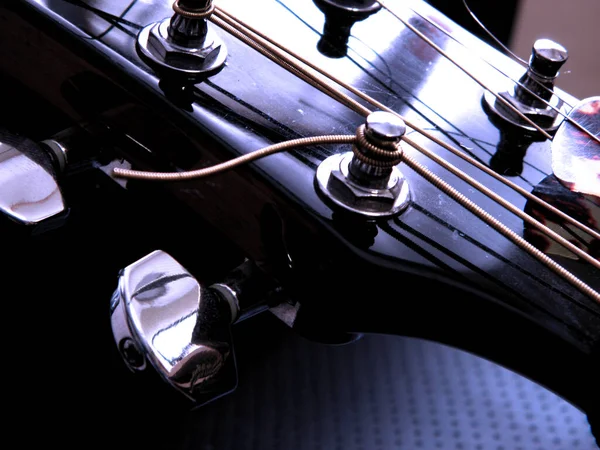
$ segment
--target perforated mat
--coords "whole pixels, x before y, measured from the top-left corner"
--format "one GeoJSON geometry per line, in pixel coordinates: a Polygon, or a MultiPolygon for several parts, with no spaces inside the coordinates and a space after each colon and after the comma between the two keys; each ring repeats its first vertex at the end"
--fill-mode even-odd
{"type": "Polygon", "coordinates": [[[264,357],[250,361],[240,360],[240,384],[236,393],[201,409],[191,417],[186,427],[195,428],[182,447],[188,449],[381,450],[385,449],[500,450],[597,450],[584,413],[538,385],[490,362],[442,345],[415,339],[385,336],[367,336],[354,344],[341,347],[329,347],[309,342],[288,332],[264,357]]]}

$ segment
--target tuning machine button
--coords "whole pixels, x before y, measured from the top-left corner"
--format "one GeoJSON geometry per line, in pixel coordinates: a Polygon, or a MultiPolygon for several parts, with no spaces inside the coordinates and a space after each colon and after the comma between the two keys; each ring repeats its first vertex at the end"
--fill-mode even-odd
{"type": "Polygon", "coordinates": [[[155,251],[124,269],[119,278],[119,284],[111,303],[111,319],[113,334],[118,348],[127,366],[133,371],[144,371],[150,364],[163,379],[195,402],[202,404],[231,392],[237,386],[237,379],[230,327],[232,320],[232,306],[215,292],[202,286],[190,273],[173,258],[163,251],[155,251]]]}
{"type": "Polygon", "coordinates": [[[231,331],[231,325],[268,309],[270,292],[279,292],[269,280],[251,261],[247,261],[233,271],[219,283],[206,287],[200,284],[183,266],[167,253],[159,250],[153,252],[125,268],[120,274],[118,287],[111,301],[111,322],[113,334],[117,347],[127,366],[134,372],[147,372],[150,367],[154,368],[161,378],[199,406],[218,398],[234,390],[237,384],[237,375],[231,331]]]}
{"type": "Polygon", "coordinates": [[[516,113],[515,109],[530,119],[546,132],[554,132],[560,125],[564,116],[567,112],[566,105],[554,92],[555,81],[561,68],[568,59],[568,52],[563,46],[549,39],[539,39],[534,43],[527,71],[523,74],[516,85],[503,92],[497,93],[512,106],[508,106],[497,99],[495,95],[489,92],[484,93],[484,104],[488,109],[490,113],[511,124],[534,134],[539,134],[539,130],[525,121],[516,113]]]}
{"type": "Polygon", "coordinates": [[[57,181],[58,174],[63,170],[66,163],[66,150],[57,142],[52,140],[44,141],[40,144],[14,136],[3,134],[0,139],[0,211],[15,222],[32,227],[37,232],[59,226],[66,217],[67,210],[60,187],[57,181]]]}

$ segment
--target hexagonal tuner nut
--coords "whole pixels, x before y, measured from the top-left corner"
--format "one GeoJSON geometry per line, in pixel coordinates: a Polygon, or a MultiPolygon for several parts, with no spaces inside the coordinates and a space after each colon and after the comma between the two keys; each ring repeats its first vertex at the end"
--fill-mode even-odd
{"type": "MultiPolygon", "coordinates": [[[[357,214],[373,217],[387,216],[397,214],[406,208],[410,200],[410,193],[407,181],[397,167],[383,167],[371,165],[355,155],[353,151],[346,153],[333,155],[322,162],[317,169],[316,178],[318,188],[325,197],[336,205],[357,214]]],[[[354,148],[369,159],[382,158],[377,153],[370,154],[369,144],[378,147],[389,148],[391,144],[397,145],[407,129],[405,123],[396,115],[378,110],[367,117],[365,125],[365,138],[369,145],[362,144],[359,139],[356,143],[354,148]]]]}
{"type": "Polygon", "coordinates": [[[161,21],[150,24],[140,31],[137,41],[137,49],[142,58],[162,76],[169,76],[191,81],[197,81],[216,73],[224,66],[227,56],[226,46],[215,31],[211,24],[206,24],[207,28],[205,36],[194,45],[185,45],[170,35],[169,29],[172,18],[167,18],[161,21]]]}

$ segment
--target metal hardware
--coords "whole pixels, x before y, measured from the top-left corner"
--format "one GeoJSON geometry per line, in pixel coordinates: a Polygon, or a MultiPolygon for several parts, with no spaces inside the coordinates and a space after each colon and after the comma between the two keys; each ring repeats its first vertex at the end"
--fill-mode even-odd
{"type": "MultiPolygon", "coordinates": [[[[562,100],[553,93],[554,83],[560,69],[568,59],[567,50],[559,44],[548,39],[539,39],[534,43],[527,71],[519,80],[519,84],[499,94],[518,110],[547,132],[554,132],[559,126],[564,116],[557,111],[565,114],[569,111],[562,100]],[[536,94],[537,98],[529,92],[536,94]]],[[[491,113],[503,120],[522,129],[538,134],[540,132],[524,121],[512,110],[500,101],[490,92],[485,92],[484,97],[484,103],[491,113]]]]}
{"type": "Polygon", "coordinates": [[[399,213],[409,205],[410,193],[407,181],[397,167],[386,163],[385,152],[373,153],[369,150],[369,145],[384,148],[391,145],[399,147],[400,140],[407,128],[404,123],[398,116],[378,110],[367,117],[364,135],[367,146],[358,141],[353,152],[333,155],[323,161],[317,169],[316,178],[318,188],[331,201],[349,211],[366,216],[377,217],[393,215],[399,213]],[[358,157],[357,152],[366,158],[358,157]]]}
{"type": "Polygon", "coordinates": [[[68,162],[68,151],[66,147],[60,142],[54,139],[48,139],[40,142],[40,144],[44,145],[51,153],[54,159],[59,171],[62,172],[64,171],[68,162]]]}
{"type": "Polygon", "coordinates": [[[111,321],[114,338],[126,364],[133,371],[144,371],[149,363],[153,366],[163,379],[194,401],[205,403],[232,391],[237,383],[237,378],[230,329],[233,307],[214,292],[202,287],[193,276],[166,252],[155,251],[124,269],[119,277],[119,286],[111,301],[111,321]]]}
{"type": "MultiPolygon", "coordinates": [[[[20,139],[19,143],[11,144],[12,139],[8,138],[4,142],[0,142],[0,211],[16,222],[29,226],[40,228],[57,226],[56,220],[49,220],[63,216],[67,209],[58,183],[56,179],[58,171],[54,164],[53,157],[39,145],[20,139]]],[[[64,167],[65,159],[58,167],[64,167]]],[[[52,150],[59,147],[47,146],[52,150]]],[[[56,153],[63,153],[64,149],[56,153]]]]}
{"type": "Polygon", "coordinates": [[[111,300],[111,321],[114,339],[126,365],[134,372],[143,372],[151,365],[166,382],[181,392],[199,406],[231,392],[237,386],[237,375],[231,335],[231,324],[268,309],[268,300],[273,286],[252,262],[247,261],[229,274],[224,280],[207,288],[202,286],[190,273],[173,258],[163,251],[155,251],[125,268],[120,274],[118,287],[111,300]]]}
{"type": "Polygon", "coordinates": [[[365,19],[371,15],[379,11],[382,7],[377,1],[366,0],[314,0],[315,5],[322,11],[325,16],[325,21],[322,36],[317,45],[317,49],[324,55],[333,58],[340,58],[345,56],[347,52],[347,45],[352,26],[357,22],[365,19]]]}
{"type": "Polygon", "coordinates": [[[193,17],[196,10],[201,11],[207,10],[206,5],[212,6],[212,2],[194,2],[189,0],[184,5],[181,1],[177,3],[179,11],[189,11],[190,16],[176,12],[173,17],[149,24],[139,32],[137,43],[137,48],[142,57],[162,75],[174,77],[187,81],[198,81],[216,73],[224,66],[227,56],[227,50],[224,43],[215,31],[213,26],[207,22],[206,16],[200,17],[193,17]],[[200,4],[205,5],[200,9],[195,8],[200,4]]]}
{"type": "Polygon", "coordinates": [[[279,288],[250,260],[247,260],[232,271],[219,282],[211,285],[210,289],[219,293],[223,299],[229,303],[232,313],[232,323],[240,322],[268,309],[270,305],[280,303],[282,295],[279,288]]]}

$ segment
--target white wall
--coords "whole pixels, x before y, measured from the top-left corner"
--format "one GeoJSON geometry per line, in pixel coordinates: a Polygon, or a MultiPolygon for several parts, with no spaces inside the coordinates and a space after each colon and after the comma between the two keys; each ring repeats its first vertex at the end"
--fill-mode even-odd
{"type": "Polygon", "coordinates": [[[511,49],[524,59],[528,60],[533,42],[539,38],[549,38],[563,45],[569,52],[569,59],[563,68],[556,84],[563,89],[580,98],[600,95],[600,0],[521,0],[514,27],[511,45],[511,49]]]}

